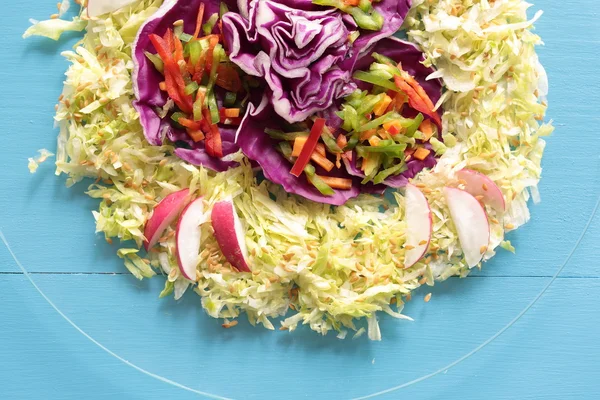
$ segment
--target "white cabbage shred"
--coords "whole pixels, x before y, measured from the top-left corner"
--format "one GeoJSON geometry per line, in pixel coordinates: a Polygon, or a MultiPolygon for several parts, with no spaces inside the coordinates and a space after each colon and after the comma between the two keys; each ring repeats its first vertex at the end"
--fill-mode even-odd
{"type": "Polygon", "coordinates": [[[140,248],[146,218],[157,202],[168,194],[185,187],[204,197],[208,222],[213,203],[231,196],[247,228],[246,242],[253,274],[240,274],[227,263],[217,245],[209,222],[202,225],[203,239],[197,284],[192,286],[209,316],[231,320],[246,312],[249,321],[274,330],[273,319],[284,316],[280,329],[292,331],[302,324],[323,335],[334,329],[342,339],[352,330],[355,338],[366,332],[372,340],[382,339],[376,314],[379,310],[399,319],[411,319],[400,312],[411,291],[454,275],[465,276],[469,273],[441,189],[448,183],[458,184],[453,173],[464,166],[484,172],[501,187],[509,208],[503,216],[488,208],[493,240],[484,258],[491,258],[497,245],[514,252],[511,243],[504,240],[504,232],[525,223],[529,217],[527,205],[530,191],[537,198],[536,186],[540,178],[544,142],[540,137],[552,132],[551,124],[540,124],[547,107],[540,97],[547,95],[547,80],[534,49],[541,39],[530,31],[532,21],[526,19],[527,4],[519,0],[456,0],[416,1],[405,23],[409,38],[424,49],[427,65],[433,65],[448,89],[440,103],[444,110],[444,141],[433,142],[436,153],[444,155],[433,171],[420,173],[416,180],[432,205],[434,230],[429,255],[409,269],[403,269],[405,221],[402,195],[395,194],[398,205],[378,197],[362,196],[338,208],[290,196],[268,181],[257,184],[250,166],[239,153],[240,167],[218,174],[187,164],[172,155],[172,146],[153,147],[146,142],[133,106],[131,46],[139,25],[161,5],[161,0],[142,0],[99,20],[39,23],[26,32],[57,38],[66,26],[87,24],[86,33],[76,50],[62,53],[71,62],[56,117],[60,130],[57,153],[57,174],[66,174],[68,186],[87,177],[95,180],[86,193],[101,200],[98,210],[93,212],[97,227],[108,239],[134,240],[138,247],[118,250],[129,271],[140,280],[159,272],[168,276],[161,297],[174,293],[178,299],[192,283],[181,276],[174,257],[174,235],[170,227],[156,250],[145,254],[140,248]]]}

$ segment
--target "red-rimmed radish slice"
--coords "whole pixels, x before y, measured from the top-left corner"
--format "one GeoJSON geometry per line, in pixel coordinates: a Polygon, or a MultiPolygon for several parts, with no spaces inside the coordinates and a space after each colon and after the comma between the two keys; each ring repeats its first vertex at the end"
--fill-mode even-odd
{"type": "Polygon", "coordinates": [[[444,193],[455,226],[459,237],[460,244],[462,249],[468,266],[472,268],[480,262],[488,246],[490,238],[490,230],[487,216],[482,206],[476,198],[467,192],[456,188],[445,187],[444,193]]]}
{"type": "Polygon", "coordinates": [[[234,203],[230,200],[216,202],[211,213],[212,224],[217,242],[226,259],[238,270],[244,272],[251,272],[247,262],[247,250],[245,240],[245,233],[235,210],[234,203]]]}
{"type": "Polygon", "coordinates": [[[505,212],[505,201],[501,190],[490,178],[480,172],[468,169],[462,169],[456,173],[457,179],[465,181],[465,190],[473,196],[483,196],[482,198],[483,202],[499,212],[505,212]]]}
{"type": "Polygon", "coordinates": [[[135,1],[136,0],[88,0],[87,8],[88,16],[91,17],[96,17],[119,9],[135,1]]]}
{"type": "Polygon", "coordinates": [[[156,244],[167,227],[173,223],[183,209],[188,203],[190,198],[188,189],[184,189],[170,194],[160,201],[154,209],[152,215],[145,224],[144,235],[146,239],[144,243],[144,246],[147,252],[156,244]]]}
{"type": "Polygon", "coordinates": [[[421,259],[425,255],[431,239],[432,231],[432,222],[431,211],[427,200],[424,194],[415,186],[411,184],[407,184],[405,194],[405,210],[407,226],[406,237],[406,249],[404,263],[404,268],[409,268],[421,259]]]}
{"type": "Polygon", "coordinates": [[[176,233],[176,249],[178,264],[181,272],[184,277],[192,281],[196,281],[196,268],[199,261],[201,236],[201,224],[204,220],[204,206],[202,198],[198,198],[189,204],[182,213],[178,222],[176,233]]]}

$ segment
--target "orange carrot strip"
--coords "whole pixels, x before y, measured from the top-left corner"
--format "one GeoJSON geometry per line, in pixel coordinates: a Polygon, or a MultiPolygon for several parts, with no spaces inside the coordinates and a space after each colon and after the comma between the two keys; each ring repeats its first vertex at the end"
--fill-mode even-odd
{"type": "Polygon", "coordinates": [[[183,126],[192,130],[199,130],[201,129],[201,125],[199,122],[191,120],[187,118],[179,118],[178,120],[179,124],[183,126]]]}
{"type": "Polygon", "coordinates": [[[186,128],[187,133],[194,142],[198,142],[204,139],[205,137],[204,133],[200,130],[193,130],[188,128],[187,130],[186,128]]]}
{"type": "Polygon", "coordinates": [[[346,190],[351,189],[352,185],[352,180],[347,178],[343,178],[326,176],[318,175],[326,184],[332,188],[337,189],[346,190]]]}
{"type": "Polygon", "coordinates": [[[300,154],[308,138],[309,137],[304,137],[300,136],[296,138],[295,138],[292,152],[292,156],[297,158],[300,154]]]}
{"type": "Polygon", "coordinates": [[[419,130],[423,133],[424,137],[423,141],[429,141],[429,139],[433,136],[434,132],[431,120],[427,119],[426,119],[419,125],[419,130]]]}
{"type": "Polygon", "coordinates": [[[414,157],[422,161],[423,160],[432,152],[428,149],[427,149],[420,147],[421,148],[417,148],[413,154],[414,157]]]}
{"type": "Polygon", "coordinates": [[[225,108],[224,111],[224,116],[227,118],[236,118],[240,116],[240,109],[238,108],[225,108]]]}
{"type": "Polygon", "coordinates": [[[204,9],[205,7],[204,2],[201,2],[199,8],[198,15],[197,13],[196,25],[195,30],[193,36],[194,39],[197,39],[201,29],[204,13],[204,9]]]}
{"type": "Polygon", "coordinates": [[[390,96],[386,95],[380,102],[378,102],[373,110],[373,113],[378,117],[383,115],[388,107],[392,102],[392,98],[390,96]]]}
{"type": "Polygon", "coordinates": [[[371,146],[377,146],[381,140],[380,138],[376,136],[373,136],[369,138],[368,141],[371,146]]]}
{"type": "Polygon", "coordinates": [[[323,156],[324,158],[326,155],[326,149],[324,144],[323,143],[319,143],[316,145],[315,152],[323,156]]]}
{"type": "Polygon", "coordinates": [[[342,149],[344,149],[347,145],[347,139],[345,135],[343,134],[339,134],[336,140],[337,145],[342,149]]]}
{"type": "Polygon", "coordinates": [[[314,152],[313,152],[311,156],[311,160],[313,161],[324,169],[328,172],[332,170],[334,166],[333,162],[332,162],[322,155],[316,151],[314,152]]]}
{"type": "Polygon", "coordinates": [[[361,141],[367,140],[373,136],[376,135],[377,131],[376,129],[369,129],[371,130],[367,130],[361,133],[360,138],[361,141]]]}

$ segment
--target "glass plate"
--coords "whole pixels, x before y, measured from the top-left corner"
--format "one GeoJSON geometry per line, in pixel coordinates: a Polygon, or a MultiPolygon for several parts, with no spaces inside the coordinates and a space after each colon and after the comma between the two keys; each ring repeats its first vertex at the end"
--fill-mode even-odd
{"type": "MultiPolygon", "coordinates": [[[[61,90],[61,78],[68,64],[58,54],[69,45],[42,39],[22,41],[20,35],[27,25],[13,22],[7,39],[13,51],[2,68],[12,70],[4,95],[0,188],[0,228],[11,249],[46,298],[35,294],[39,302],[51,301],[65,318],[53,320],[57,330],[71,330],[70,322],[92,341],[79,341],[77,346],[100,346],[110,354],[158,378],[207,396],[235,398],[365,398],[386,390],[400,390],[406,397],[427,389],[429,383],[417,384],[470,357],[479,357],[480,349],[499,335],[537,299],[573,253],[597,208],[599,167],[597,132],[590,128],[598,123],[582,118],[598,105],[585,103],[586,96],[594,89],[586,83],[596,74],[592,65],[577,65],[578,73],[573,74],[556,56],[567,52],[581,57],[585,51],[562,40],[556,25],[564,20],[549,0],[535,4],[540,8],[554,11],[535,24],[547,47],[538,50],[550,78],[551,87],[549,116],[558,128],[548,141],[543,163],[544,173],[540,188],[543,203],[531,207],[532,221],[508,237],[518,250],[516,256],[503,251],[466,279],[453,278],[416,292],[404,312],[415,319],[414,323],[381,316],[382,342],[369,342],[366,338],[339,340],[333,335],[322,337],[304,328],[292,333],[253,328],[242,318],[234,329],[225,329],[201,310],[199,297],[190,291],[178,303],[171,298],[157,299],[164,282],[161,276],[141,282],[129,275],[115,254],[117,246],[107,244],[101,235],[94,235],[94,221],[90,212],[98,203],[84,195],[88,182],[66,189],[63,178],[54,178],[52,162],[44,163],[35,175],[28,174],[26,162],[40,148],[54,149],[56,132],[52,127],[53,106],[61,90]],[[427,292],[434,293],[429,304],[422,300],[427,292]],[[573,149],[573,134],[579,143],[589,143],[573,149]]],[[[23,273],[6,248],[0,249],[0,277],[23,273]]],[[[33,14],[40,1],[30,0],[7,5],[16,16],[33,14]]],[[[18,284],[36,290],[24,277],[18,284]]],[[[588,273],[598,273],[599,265],[589,267],[588,273]]],[[[393,391],[383,398],[397,398],[400,394],[393,391]]],[[[566,267],[562,274],[581,274],[566,267]]],[[[74,43],[76,36],[71,34],[69,44],[74,43]]]]}

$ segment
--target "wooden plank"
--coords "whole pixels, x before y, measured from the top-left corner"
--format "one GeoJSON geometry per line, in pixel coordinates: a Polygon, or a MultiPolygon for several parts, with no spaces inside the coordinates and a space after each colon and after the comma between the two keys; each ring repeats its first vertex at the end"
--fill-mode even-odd
{"type": "MultiPolygon", "coordinates": [[[[530,302],[548,280],[541,278],[489,278],[455,279],[435,289],[430,303],[425,303],[417,295],[405,311],[417,320],[411,323],[383,317],[381,323],[384,340],[377,344],[365,339],[339,341],[332,336],[322,337],[306,330],[293,333],[252,328],[242,321],[236,328],[226,330],[198,309],[198,296],[189,292],[180,303],[156,298],[157,282],[139,283],[127,276],[39,275],[34,280],[66,315],[97,340],[122,357],[148,370],[200,390],[241,399],[291,398],[342,399],[368,394],[420,377],[454,361],[492,336],[530,302]]],[[[596,300],[600,294],[600,279],[558,279],[535,307],[496,341],[457,367],[424,382],[383,398],[422,398],[503,399],[519,394],[518,398],[585,398],[596,389],[598,344],[588,338],[600,333],[600,315],[596,311],[596,300]]],[[[123,364],[95,346],[69,325],[50,307],[22,275],[0,275],[0,318],[3,322],[0,331],[0,374],[3,378],[0,393],[2,398],[25,398],[44,393],[51,399],[78,398],[188,398],[183,391],[158,382],[123,364]]]]}

